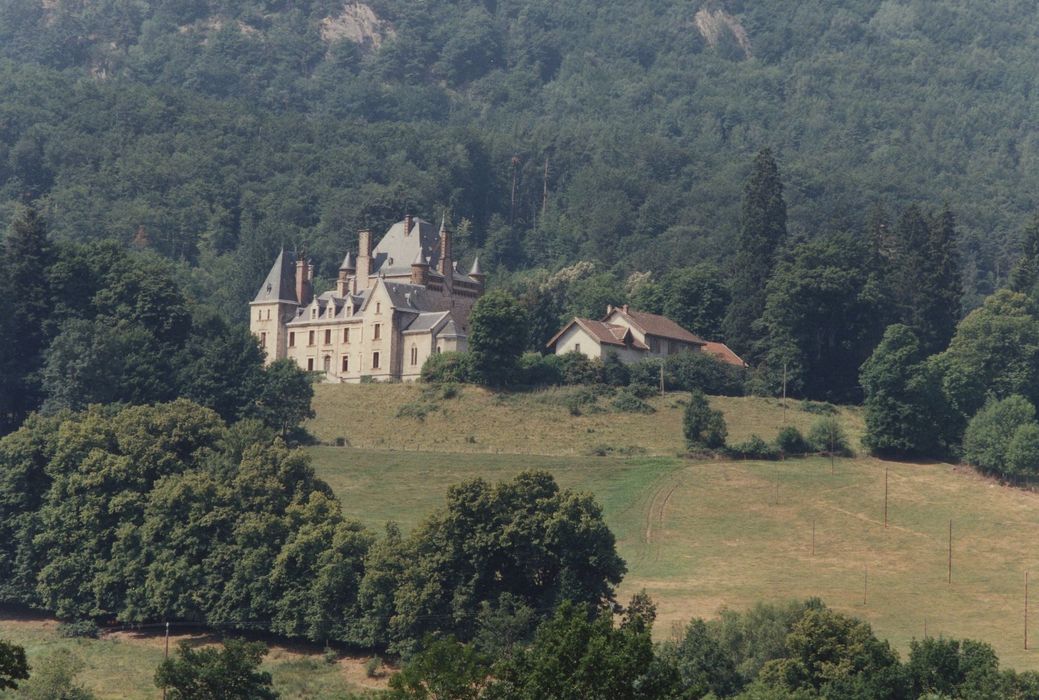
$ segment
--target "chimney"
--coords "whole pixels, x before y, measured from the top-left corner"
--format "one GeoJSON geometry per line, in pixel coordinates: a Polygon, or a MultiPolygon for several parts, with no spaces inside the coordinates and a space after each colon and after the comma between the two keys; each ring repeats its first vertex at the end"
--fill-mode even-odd
{"type": "Polygon", "coordinates": [[[629,312],[629,306],[628,304],[624,304],[621,308],[624,314],[628,314],[629,312]]]}
{"type": "Polygon", "coordinates": [[[613,312],[614,308],[612,304],[608,304],[607,307],[606,312],[606,316],[609,317],[613,312]]]}
{"type": "Polygon", "coordinates": [[[438,272],[445,277],[445,280],[450,279],[453,271],[451,241],[450,234],[446,226],[446,214],[442,221],[439,234],[439,242],[440,248],[438,266],[438,272]]]}
{"type": "Polygon", "coordinates": [[[345,297],[350,290],[350,279],[355,275],[356,267],[353,261],[353,257],[348,251],[340,267],[337,282],[337,292],[340,297],[345,297]]]}
{"type": "Polygon", "coordinates": [[[413,219],[410,213],[405,215],[404,224],[404,233],[405,237],[409,236],[413,227],[413,219]]]}
{"type": "Polygon", "coordinates": [[[371,263],[372,241],[370,228],[359,231],[359,252],[357,260],[357,271],[356,269],[357,288],[362,289],[367,289],[371,272],[371,263]]]}
{"type": "Polygon", "coordinates": [[[309,304],[312,299],[312,286],[311,282],[312,278],[313,266],[308,263],[306,257],[306,250],[304,249],[296,263],[296,297],[301,307],[309,304]]]}

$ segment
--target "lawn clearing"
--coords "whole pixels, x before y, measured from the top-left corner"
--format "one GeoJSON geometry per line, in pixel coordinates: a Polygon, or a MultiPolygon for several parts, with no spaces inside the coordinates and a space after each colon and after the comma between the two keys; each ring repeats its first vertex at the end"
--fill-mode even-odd
{"type": "Polygon", "coordinates": [[[905,654],[910,639],[928,634],[980,639],[993,644],[1005,665],[1022,670],[1039,668],[1039,653],[1023,651],[1023,572],[1039,570],[1039,495],[994,484],[971,471],[944,464],[907,465],[866,458],[835,460],[816,458],[771,462],[694,461],[667,457],[604,458],[515,455],[488,455],[312,448],[315,466],[343,501],[346,513],[376,528],[392,518],[408,530],[442,502],[448,486],[466,478],[505,479],[528,467],[551,470],[562,486],[595,493],[630,569],[619,594],[622,599],[643,588],[659,603],[658,638],[692,617],[714,615],[721,606],[744,608],[759,600],[771,601],[818,596],[834,608],[864,618],[905,654]],[[948,583],[948,525],[953,519],[953,579],[948,583]],[[889,471],[889,526],[884,528],[884,471],[889,471]],[[811,549],[815,522],[815,554],[811,549]]]}

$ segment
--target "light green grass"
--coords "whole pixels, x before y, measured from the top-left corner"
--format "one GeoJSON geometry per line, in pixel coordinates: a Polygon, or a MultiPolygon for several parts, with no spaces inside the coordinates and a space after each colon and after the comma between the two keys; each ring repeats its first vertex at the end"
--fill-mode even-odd
{"type": "MultiPolygon", "coordinates": [[[[343,437],[350,447],[447,452],[559,455],[588,455],[603,446],[618,450],[634,448],[651,455],[673,456],[684,449],[681,420],[688,393],[677,392],[648,399],[657,412],[650,414],[622,413],[609,408],[609,399],[599,400],[599,408],[581,407],[582,415],[572,416],[564,399],[577,389],[563,387],[530,392],[500,394],[472,386],[463,387],[459,398],[431,402],[436,408],[422,419],[396,416],[401,406],[423,401],[421,384],[322,384],[315,387],[315,417],[305,427],[321,441],[330,444],[343,437]]],[[[725,413],[731,442],[742,442],[754,434],[771,441],[785,424],[807,431],[818,416],[802,411],[798,401],[781,402],[775,399],[711,397],[711,404],[725,413]]],[[[864,428],[860,409],[841,408],[839,416],[856,445],[864,428]]]]}
{"type": "MultiPolygon", "coordinates": [[[[39,663],[49,654],[59,649],[68,649],[84,662],[85,668],[77,677],[77,682],[93,691],[98,698],[113,699],[154,699],[162,694],[154,685],[154,673],[163,657],[163,637],[153,634],[116,633],[101,639],[70,639],[59,635],[57,623],[50,619],[21,615],[7,614],[0,616],[0,638],[24,646],[31,665],[39,663]]],[[[343,659],[333,664],[326,663],[319,651],[310,646],[271,645],[270,651],[263,664],[263,669],[272,674],[274,688],[286,699],[329,700],[360,696],[372,682],[363,680],[362,659],[343,659]]],[[[175,652],[177,642],[182,639],[194,644],[213,643],[215,638],[203,635],[176,635],[171,637],[171,653],[175,652]]],[[[0,691],[0,697],[10,696],[0,691]]]]}
{"type": "MultiPolygon", "coordinates": [[[[834,608],[865,618],[904,653],[911,639],[927,633],[981,639],[994,645],[1007,667],[1039,670],[1039,653],[1022,651],[1023,572],[1039,569],[1039,495],[993,484],[970,471],[946,465],[905,465],[867,458],[836,460],[833,475],[829,459],[819,458],[772,463],[697,462],[675,458],[567,458],[524,455],[483,455],[316,448],[311,450],[319,475],[330,483],[343,500],[345,512],[376,528],[393,518],[409,529],[442,503],[447,486],[466,478],[505,479],[526,468],[548,468],[563,486],[596,494],[630,569],[619,594],[621,598],[645,588],[659,604],[658,638],[667,636],[673,626],[697,616],[711,617],[723,606],[741,608],[759,601],[819,596],[834,608]],[[948,520],[953,519],[953,584],[947,583],[948,520]],[[889,469],[889,527],[884,525],[884,469],[889,469]],[[816,528],[816,553],[811,552],[813,520],[816,528]]],[[[1032,632],[1039,639],[1039,623],[1032,632]]]]}

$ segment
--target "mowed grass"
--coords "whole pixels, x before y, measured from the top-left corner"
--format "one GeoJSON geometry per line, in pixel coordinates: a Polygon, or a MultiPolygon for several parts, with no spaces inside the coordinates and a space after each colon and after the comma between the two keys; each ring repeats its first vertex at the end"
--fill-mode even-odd
{"type": "MultiPolygon", "coordinates": [[[[610,407],[610,398],[601,398],[595,407],[581,406],[581,415],[572,415],[566,401],[577,389],[564,387],[517,393],[498,393],[472,386],[461,387],[459,398],[429,401],[423,398],[424,386],[413,384],[322,384],[315,386],[314,408],[317,416],[305,426],[318,440],[331,445],[340,437],[350,446],[361,448],[455,452],[554,455],[588,455],[604,447],[617,451],[638,451],[646,454],[673,456],[684,449],[681,422],[688,393],[678,392],[647,399],[656,412],[648,414],[618,412],[610,407]],[[402,406],[421,404],[434,408],[422,418],[397,417],[402,406]]],[[[786,409],[778,399],[711,397],[712,405],[723,411],[729,424],[729,442],[741,442],[755,434],[772,441],[780,428],[789,424],[806,432],[818,416],[801,410],[799,401],[787,400],[786,409]]],[[[856,445],[863,431],[863,420],[859,409],[840,408],[839,417],[856,445]]]]}
{"type": "MultiPolygon", "coordinates": [[[[153,630],[147,633],[129,631],[110,633],[99,639],[70,639],[60,635],[57,621],[46,617],[6,612],[0,614],[0,638],[24,646],[31,666],[45,662],[47,656],[59,649],[70,650],[85,666],[75,680],[103,699],[152,699],[162,696],[154,683],[154,674],[164,655],[164,640],[161,631],[153,630]]],[[[311,645],[272,644],[261,668],[271,673],[274,687],[282,698],[314,700],[342,700],[348,697],[362,697],[372,689],[386,688],[385,679],[368,679],[363,671],[364,657],[341,657],[331,664],[325,661],[320,651],[311,645]]],[[[216,644],[219,638],[203,633],[173,633],[171,637],[171,654],[175,653],[178,642],[185,641],[193,645],[216,644]]],[[[0,697],[8,697],[1,690],[0,697]]]]}

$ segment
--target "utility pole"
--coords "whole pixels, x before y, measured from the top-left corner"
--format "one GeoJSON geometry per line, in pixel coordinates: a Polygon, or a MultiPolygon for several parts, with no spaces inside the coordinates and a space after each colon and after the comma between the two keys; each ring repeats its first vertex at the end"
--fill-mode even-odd
{"type": "Polygon", "coordinates": [[[865,565],[864,570],[864,583],[863,606],[867,605],[868,578],[868,565],[865,565]]]}
{"type": "MultiPolygon", "coordinates": [[[[165,639],[164,660],[168,660],[169,650],[169,623],[170,622],[166,621],[165,626],[165,639]]],[[[164,700],[166,699],[167,695],[166,687],[164,685],[162,696],[164,700]]]]}
{"type": "Polygon", "coordinates": [[[784,425],[786,424],[787,414],[787,362],[784,360],[783,371],[782,400],[783,402],[783,415],[784,425]]]}
{"type": "Polygon", "coordinates": [[[888,475],[889,471],[888,467],[885,467],[885,486],[884,509],[884,524],[885,530],[888,526],[888,496],[889,492],[888,481],[888,475]]]}
{"type": "Polygon", "coordinates": [[[1024,611],[1024,649],[1028,651],[1028,613],[1029,591],[1029,574],[1026,570],[1025,575],[1024,611]]]}
{"type": "Polygon", "coordinates": [[[812,545],[811,554],[813,558],[815,556],[816,544],[816,521],[813,517],[812,526],[812,545]]]}
{"type": "Polygon", "coordinates": [[[951,584],[952,570],[952,534],[953,522],[950,518],[949,525],[948,555],[948,583],[951,584]]]}
{"type": "Polygon", "coordinates": [[[660,363],[660,393],[662,397],[665,395],[664,364],[663,359],[660,363]]]}
{"type": "Polygon", "coordinates": [[[544,161],[543,184],[543,188],[542,209],[541,214],[543,220],[547,209],[548,189],[549,161],[547,154],[544,161]]]}

